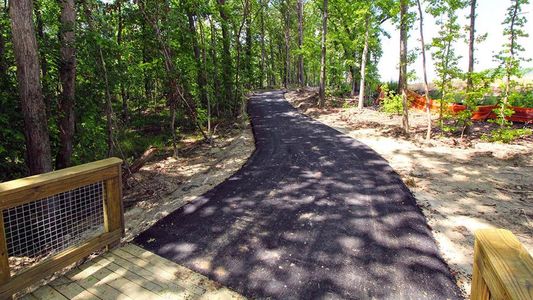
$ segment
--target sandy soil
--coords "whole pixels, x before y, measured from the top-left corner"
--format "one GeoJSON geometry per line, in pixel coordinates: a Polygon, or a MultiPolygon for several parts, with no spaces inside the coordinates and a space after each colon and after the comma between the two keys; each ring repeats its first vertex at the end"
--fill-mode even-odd
{"type": "MultiPolygon", "coordinates": [[[[512,231],[532,254],[533,251],[533,146],[530,136],[509,145],[484,142],[477,138],[462,142],[452,137],[436,137],[429,145],[423,141],[426,116],[422,112],[412,111],[410,120],[415,132],[411,138],[403,136],[401,128],[401,117],[386,114],[371,108],[360,111],[355,108],[326,108],[322,110],[316,108],[316,92],[311,90],[287,92],[286,98],[301,111],[322,122],[367,144],[386,159],[399,174],[414,194],[418,203],[426,217],[439,246],[442,255],[450,266],[464,295],[468,296],[470,289],[473,257],[474,231],[483,228],[504,228],[512,231]]],[[[474,126],[474,131],[481,132],[485,130],[486,124],[480,123],[474,126]]]]}
{"type": "Polygon", "coordinates": [[[223,135],[216,137],[214,145],[209,145],[191,139],[183,141],[179,159],[174,159],[167,153],[158,156],[148,163],[127,182],[129,187],[124,194],[124,201],[127,208],[125,212],[126,234],[124,241],[130,241],[140,233],[168,214],[206,192],[222,182],[242,167],[255,149],[254,138],[250,127],[243,129],[236,129],[223,135]]]}

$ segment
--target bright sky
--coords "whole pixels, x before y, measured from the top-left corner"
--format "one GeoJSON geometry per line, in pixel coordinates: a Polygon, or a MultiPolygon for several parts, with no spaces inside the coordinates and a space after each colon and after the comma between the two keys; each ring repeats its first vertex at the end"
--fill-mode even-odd
{"type": "MultiPolygon", "coordinates": [[[[477,34],[481,34],[488,33],[487,39],[483,42],[476,45],[476,50],[475,54],[476,60],[475,70],[482,70],[496,67],[498,63],[494,61],[493,55],[499,52],[504,41],[502,33],[503,27],[501,24],[505,18],[506,10],[511,1],[507,0],[480,0],[478,3],[476,25],[477,34]]],[[[384,24],[384,29],[391,35],[390,39],[383,37],[382,40],[384,52],[379,64],[380,75],[383,81],[398,81],[399,47],[399,32],[396,27],[390,21],[384,24]]],[[[524,38],[520,42],[525,49],[523,55],[528,58],[533,59],[533,2],[524,7],[523,12],[529,20],[524,30],[530,34],[529,38],[524,38]]],[[[437,35],[438,31],[438,27],[435,23],[435,19],[426,13],[424,19],[424,32],[426,45],[431,43],[431,39],[437,35]]],[[[468,64],[468,49],[466,40],[457,40],[454,45],[457,53],[463,56],[460,62],[460,66],[466,72],[468,64]]],[[[410,38],[408,41],[408,49],[421,48],[419,37],[418,19],[410,32],[410,38]]],[[[410,70],[415,69],[419,81],[422,81],[422,60],[420,54],[418,60],[410,66],[410,70]]],[[[428,75],[430,82],[436,77],[430,53],[427,53],[427,63],[428,75]]],[[[467,8],[458,13],[460,23],[462,27],[468,25],[469,21],[468,17],[470,8],[467,8]]],[[[522,63],[522,67],[533,67],[533,61],[522,63]]],[[[416,7],[413,7],[413,12],[417,12],[416,7]]]]}

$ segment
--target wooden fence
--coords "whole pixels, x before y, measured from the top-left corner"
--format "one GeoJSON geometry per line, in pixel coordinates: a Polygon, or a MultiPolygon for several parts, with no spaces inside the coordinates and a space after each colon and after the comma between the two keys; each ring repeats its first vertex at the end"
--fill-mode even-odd
{"type": "Polygon", "coordinates": [[[104,160],[49,173],[16,180],[0,184],[0,299],[9,299],[12,295],[99,250],[117,245],[124,234],[124,222],[122,201],[121,160],[116,158],[104,160]],[[15,270],[15,260],[28,259],[35,262],[19,270],[15,270]]]}
{"type": "Polygon", "coordinates": [[[471,300],[500,299],[533,299],[533,258],[518,240],[510,231],[501,229],[487,229],[477,231],[475,235],[475,240],[474,259],[471,295],[471,300]]]}

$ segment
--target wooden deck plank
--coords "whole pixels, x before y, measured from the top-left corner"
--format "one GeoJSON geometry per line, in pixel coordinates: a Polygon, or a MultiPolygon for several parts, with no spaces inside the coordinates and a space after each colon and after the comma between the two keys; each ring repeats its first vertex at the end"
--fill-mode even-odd
{"type": "Polygon", "coordinates": [[[84,288],[76,282],[62,276],[51,283],[50,282],[50,286],[67,298],[75,300],[83,300],[87,299],[92,300],[97,300],[101,299],[90,292],[84,288]]]}
{"type": "Polygon", "coordinates": [[[81,269],[88,269],[95,270],[92,275],[104,283],[108,284],[122,293],[134,299],[151,299],[158,300],[165,299],[152,292],[142,286],[135,283],[127,279],[120,276],[120,274],[115,273],[103,267],[94,264],[91,266],[86,267],[84,266],[80,266],[81,269]]]}
{"type": "Polygon", "coordinates": [[[210,282],[208,278],[182,266],[178,265],[152,253],[144,250],[135,246],[127,245],[127,246],[114,250],[113,253],[120,257],[121,257],[145,268],[155,273],[166,274],[175,278],[187,289],[200,296],[208,290],[215,290],[202,284],[210,282]],[[125,251],[130,250],[131,252],[125,251]]]}
{"type": "Polygon", "coordinates": [[[32,293],[33,296],[40,300],[64,300],[68,299],[60,293],[51,287],[47,285],[39,288],[33,292],[32,293]]]}
{"type": "Polygon", "coordinates": [[[95,272],[92,270],[86,270],[76,269],[71,271],[65,275],[68,279],[74,280],[81,286],[93,294],[104,300],[117,300],[115,299],[135,300],[125,295],[121,294],[121,292],[97,278],[91,275],[95,272]]]}
{"type": "Polygon", "coordinates": [[[153,300],[210,299],[246,299],[238,294],[210,280],[205,276],[134,245],[127,245],[107,253],[68,272],[47,285],[20,299],[27,300],[67,299],[84,300],[142,300],[146,299],[153,300]]]}
{"type": "MultiPolygon", "coordinates": [[[[123,247],[117,250],[119,254],[126,252],[132,255],[148,262],[150,266],[155,265],[159,268],[177,276],[177,277],[188,284],[191,284],[196,286],[200,286],[206,282],[212,282],[208,277],[173,262],[141,248],[130,244],[123,247]]],[[[213,290],[218,288],[207,288],[207,290],[213,290]]]]}
{"type": "Polygon", "coordinates": [[[155,274],[150,271],[145,269],[122,258],[115,255],[107,255],[99,259],[102,261],[106,261],[113,264],[109,265],[114,268],[116,264],[124,268],[147,281],[152,282],[163,288],[165,291],[169,291],[173,294],[179,299],[184,298],[189,298],[195,295],[192,291],[187,290],[184,286],[180,285],[178,281],[175,277],[168,276],[168,274],[163,273],[155,274]]]}
{"type": "Polygon", "coordinates": [[[38,300],[38,298],[37,298],[33,295],[30,293],[31,294],[27,294],[19,298],[19,300],[38,300]]]}
{"type": "Polygon", "coordinates": [[[131,281],[155,293],[166,299],[184,299],[189,298],[194,294],[186,292],[185,288],[175,285],[161,284],[161,280],[146,278],[141,276],[128,267],[125,267],[112,262],[104,258],[101,259],[97,260],[96,264],[97,263],[114,272],[118,274],[122,277],[131,281]]]}

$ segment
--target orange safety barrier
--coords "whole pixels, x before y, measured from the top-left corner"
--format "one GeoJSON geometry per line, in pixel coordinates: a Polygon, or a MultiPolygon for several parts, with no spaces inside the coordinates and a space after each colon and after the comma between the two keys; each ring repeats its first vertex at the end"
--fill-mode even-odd
{"type": "MultiPolygon", "coordinates": [[[[495,105],[485,105],[483,106],[477,106],[475,110],[472,114],[472,120],[477,121],[484,121],[488,119],[496,119],[497,115],[493,111],[498,107],[495,105]]],[[[514,114],[506,119],[514,122],[533,123],[533,108],[513,107],[514,114]]],[[[421,110],[425,110],[426,106],[426,100],[424,96],[412,91],[407,91],[407,96],[412,107],[421,110]]],[[[447,110],[455,114],[467,109],[468,108],[464,105],[452,103],[447,105],[447,110]]],[[[430,106],[431,110],[440,110],[440,103],[436,100],[430,99],[430,106]]],[[[380,101],[385,97],[384,93],[380,89],[379,100],[380,101]]]]}

